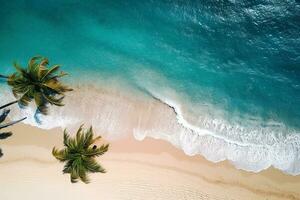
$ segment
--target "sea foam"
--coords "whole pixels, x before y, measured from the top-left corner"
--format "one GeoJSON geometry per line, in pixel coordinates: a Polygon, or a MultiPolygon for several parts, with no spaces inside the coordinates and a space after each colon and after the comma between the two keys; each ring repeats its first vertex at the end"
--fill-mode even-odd
{"type": "MultiPolygon", "coordinates": [[[[170,107],[176,114],[177,121],[181,126],[183,130],[178,130],[177,134],[173,134],[171,138],[165,136],[158,131],[146,131],[143,133],[135,132],[136,139],[139,139],[148,136],[160,139],[164,139],[170,142],[174,145],[183,149],[186,154],[191,155],[201,154],[207,159],[214,162],[228,160],[235,165],[238,169],[242,169],[247,171],[258,172],[272,166],[280,170],[289,174],[296,175],[300,174],[300,157],[299,153],[300,143],[300,134],[294,131],[289,130],[282,125],[282,126],[274,128],[275,127],[253,127],[252,131],[250,129],[223,123],[222,125],[214,123],[208,128],[201,128],[192,124],[185,120],[181,107],[181,105],[172,100],[160,97],[152,93],[154,97],[170,107]],[[251,137],[246,136],[251,135],[251,137]]],[[[218,122],[221,123],[222,119],[218,122]]],[[[209,120],[203,120],[207,122],[209,120]]]]}
{"type": "MultiPolygon", "coordinates": [[[[149,89],[148,92],[154,98],[140,98],[138,94],[125,95],[124,93],[112,92],[108,90],[89,87],[81,87],[68,95],[66,99],[66,106],[62,107],[51,107],[49,116],[38,116],[42,123],[37,122],[34,116],[35,111],[33,105],[24,109],[19,109],[18,106],[12,106],[11,119],[17,119],[23,116],[29,117],[23,123],[45,129],[59,128],[67,128],[69,132],[74,133],[80,124],[93,125],[96,133],[103,135],[109,139],[117,139],[121,137],[125,137],[129,134],[133,134],[137,140],[142,140],[146,137],[166,140],[178,148],[180,148],[188,155],[202,155],[207,159],[213,162],[219,162],[225,160],[229,160],[236,168],[254,172],[258,172],[272,166],[286,173],[294,175],[300,174],[300,134],[286,128],[287,127],[277,125],[273,127],[243,127],[231,124],[221,119],[211,119],[203,114],[195,124],[188,121],[182,104],[173,99],[169,99],[149,89]]],[[[14,98],[7,87],[1,86],[1,93],[0,100],[1,104],[8,102],[14,98]]]]}

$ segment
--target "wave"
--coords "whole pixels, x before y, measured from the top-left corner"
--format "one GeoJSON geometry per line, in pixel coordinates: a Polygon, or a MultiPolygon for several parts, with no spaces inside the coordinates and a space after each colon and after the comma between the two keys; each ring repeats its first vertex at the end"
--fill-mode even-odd
{"type": "MultiPolygon", "coordinates": [[[[207,116],[203,113],[196,123],[190,123],[188,114],[184,110],[184,104],[178,102],[148,88],[144,89],[153,97],[149,98],[142,93],[137,91],[132,91],[109,87],[99,88],[92,86],[75,86],[75,91],[69,94],[66,100],[66,106],[62,107],[51,107],[49,116],[39,116],[42,123],[37,123],[34,117],[34,106],[29,107],[24,109],[20,109],[16,106],[12,106],[11,119],[16,119],[26,115],[29,118],[23,123],[45,129],[59,128],[67,128],[70,133],[74,133],[80,124],[93,125],[96,132],[110,139],[116,139],[133,134],[138,141],[148,137],[165,140],[180,148],[188,155],[202,155],[207,159],[213,162],[218,162],[227,160],[234,164],[236,168],[254,172],[258,172],[272,166],[284,172],[292,175],[296,175],[300,174],[300,134],[281,125],[263,127],[259,126],[243,127],[233,124],[221,119],[217,120],[207,116]]],[[[4,86],[0,86],[1,91],[0,102],[8,102],[14,98],[8,88],[4,86]]]]}
{"type": "Polygon", "coordinates": [[[135,134],[137,139],[147,136],[150,136],[156,138],[164,139],[183,149],[186,154],[191,155],[203,155],[208,161],[217,162],[227,160],[234,164],[236,168],[254,172],[258,172],[272,166],[286,173],[293,175],[300,175],[300,159],[299,155],[300,143],[300,134],[290,129],[289,131],[285,126],[273,128],[267,127],[252,127],[252,130],[242,127],[233,127],[233,125],[223,123],[222,125],[215,125],[209,129],[201,128],[192,124],[186,120],[182,111],[182,105],[177,103],[174,101],[150,92],[154,98],[167,105],[173,110],[176,115],[177,121],[185,131],[181,131],[176,135],[177,139],[164,137],[154,132],[147,131],[141,137],[139,132],[135,134]],[[225,129],[228,134],[223,134],[225,129]],[[239,138],[233,136],[239,134],[239,138]],[[252,134],[251,138],[246,136],[252,134]],[[222,130],[218,129],[222,126],[222,130]],[[227,137],[231,135],[232,137],[227,137]]]}

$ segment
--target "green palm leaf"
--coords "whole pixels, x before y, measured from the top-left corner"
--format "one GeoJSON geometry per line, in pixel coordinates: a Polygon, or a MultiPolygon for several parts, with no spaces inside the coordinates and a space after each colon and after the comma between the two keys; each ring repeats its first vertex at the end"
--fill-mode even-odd
{"type": "Polygon", "coordinates": [[[55,74],[57,71],[58,73],[58,71],[60,67],[59,65],[56,65],[54,66],[47,71],[41,78],[41,82],[42,81],[46,78],[52,74],[55,74]]]}
{"type": "Polygon", "coordinates": [[[28,64],[28,68],[23,68],[15,62],[14,65],[16,72],[9,76],[7,80],[8,85],[12,86],[12,91],[15,97],[19,99],[19,104],[24,106],[28,106],[30,102],[34,100],[38,111],[43,114],[47,114],[49,104],[57,106],[65,106],[62,102],[65,96],[65,92],[72,91],[72,89],[65,85],[60,82],[60,78],[68,74],[64,73],[65,72],[58,73],[60,67],[59,65],[55,65],[50,68],[47,67],[48,63],[48,59],[40,56],[36,56],[31,58],[28,64]]]}
{"type": "Polygon", "coordinates": [[[70,174],[70,179],[72,183],[76,183],[79,179],[85,183],[89,183],[88,173],[97,173],[95,172],[106,173],[105,169],[99,164],[97,162],[95,158],[107,152],[109,148],[109,144],[105,144],[99,147],[93,144],[102,137],[94,137],[94,135],[92,127],[85,131],[84,132],[83,125],[81,125],[77,132],[75,137],[70,137],[66,130],[64,130],[64,141],[63,141],[65,148],[61,150],[59,150],[54,147],[52,151],[53,156],[58,160],[62,162],[66,162],[65,167],[64,165],[63,173],[67,173],[70,174]]]}

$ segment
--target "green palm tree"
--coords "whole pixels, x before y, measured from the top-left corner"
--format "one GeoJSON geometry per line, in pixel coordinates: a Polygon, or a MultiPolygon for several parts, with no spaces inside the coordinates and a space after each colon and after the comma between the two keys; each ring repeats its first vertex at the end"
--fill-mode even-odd
{"type": "Polygon", "coordinates": [[[53,156],[57,159],[62,162],[66,162],[65,167],[64,165],[63,173],[70,173],[71,183],[76,183],[79,179],[85,183],[90,183],[88,178],[87,173],[97,173],[95,172],[106,173],[105,169],[99,164],[97,162],[95,158],[102,155],[108,151],[109,144],[105,144],[99,147],[93,144],[102,137],[100,136],[94,138],[93,128],[91,127],[85,132],[82,125],[77,131],[76,137],[71,138],[65,130],[64,133],[64,144],[65,148],[61,150],[58,150],[54,147],[52,151],[53,156]]]}
{"type": "Polygon", "coordinates": [[[0,78],[8,79],[7,80],[8,85],[12,87],[12,91],[14,95],[18,100],[11,102],[10,104],[18,103],[22,106],[27,106],[33,99],[37,107],[37,111],[43,114],[47,114],[48,109],[47,105],[49,104],[59,106],[65,105],[62,102],[64,97],[65,97],[64,93],[73,90],[62,83],[58,80],[67,74],[63,72],[58,73],[60,67],[59,65],[55,65],[49,68],[48,67],[48,58],[37,56],[30,59],[27,68],[23,68],[15,63],[14,65],[16,72],[9,76],[0,75],[0,78]]]}
{"type": "MultiPolygon", "coordinates": [[[[1,116],[0,114],[0,130],[13,125],[22,121],[26,119],[26,117],[23,118],[19,120],[10,122],[8,123],[3,124],[3,123],[7,117],[10,111],[9,109],[5,109],[2,112],[1,116]]],[[[5,139],[11,136],[13,134],[10,132],[0,132],[0,139],[5,139]]],[[[0,109],[2,109],[9,106],[11,104],[7,104],[5,105],[0,107],[0,109]]],[[[0,157],[4,156],[3,155],[1,148],[0,151],[0,157]]]]}

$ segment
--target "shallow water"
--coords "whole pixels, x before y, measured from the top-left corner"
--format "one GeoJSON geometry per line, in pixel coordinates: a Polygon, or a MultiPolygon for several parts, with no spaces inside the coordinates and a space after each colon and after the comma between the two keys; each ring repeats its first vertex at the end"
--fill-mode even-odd
{"type": "MultiPolygon", "coordinates": [[[[206,1],[109,1],[60,1],[56,0],[45,2],[29,0],[1,2],[0,45],[0,65],[1,73],[11,73],[11,61],[18,61],[24,65],[29,57],[38,54],[47,56],[53,64],[61,63],[65,71],[72,72],[69,81],[74,83],[99,81],[116,80],[113,84],[129,86],[156,98],[174,108],[177,114],[176,120],[180,127],[177,134],[173,133],[173,120],[164,131],[157,129],[135,133],[136,137],[147,135],[165,139],[182,148],[188,154],[201,154],[213,161],[228,159],[240,168],[257,172],[272,165],[289,173],[300,174],[300,141],[299,136],[300,128],[300,4],[296,1],[220,1],[216,2],[206,1]]],[[[6,98],[2,94],[1,101],[6,98]]]]}

